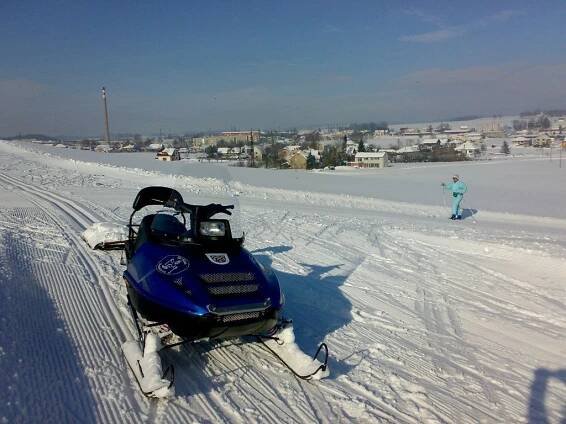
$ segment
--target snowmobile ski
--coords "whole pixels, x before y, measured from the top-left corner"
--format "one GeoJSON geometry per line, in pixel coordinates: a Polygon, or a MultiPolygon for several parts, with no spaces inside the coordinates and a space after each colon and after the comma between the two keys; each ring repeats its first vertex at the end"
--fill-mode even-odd
{"type": "Polygon", "coordinates": [[[304,380],[319,380],[329,376],[328,361],[328,348],[326,343],[321,343],[318,348],[315,354],[312,358],[304,353],[295,342],[295,338],[292,321],[286,321],[279,326],[275,334],[271,336],[257,336],[258,340],[298,378],[304,380]],[[324,357],[322,361],[318,359],[320,352],[323,352],[324,357]]]}
{"type": "Polygon", "coordinates": [[[148,397],[162,398],[174,396],[174,369],[172,366],[168,367],[163,371],[159,352],[161,345],[159,337],[153,333],[149,333],[145,336],[142,350],[138,341],[129,340],[122,344],[122,350],[129,365],[143,394],[148,397]]]}

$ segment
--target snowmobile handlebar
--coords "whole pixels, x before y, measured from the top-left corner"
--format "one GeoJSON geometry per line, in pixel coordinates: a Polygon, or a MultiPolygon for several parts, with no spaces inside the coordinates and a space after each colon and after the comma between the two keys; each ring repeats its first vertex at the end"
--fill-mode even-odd
{"type": "Polygon", "coordinates": [[[175,208],[181,212],[184,212],[198,215],[199,220],[206,220],[219,213],[222,213],[228,215],[232,215],[230,209],[234,209],[234,205],[225,205],[213,203],[206,205],[195,205],[183,203],[175,208]]]}

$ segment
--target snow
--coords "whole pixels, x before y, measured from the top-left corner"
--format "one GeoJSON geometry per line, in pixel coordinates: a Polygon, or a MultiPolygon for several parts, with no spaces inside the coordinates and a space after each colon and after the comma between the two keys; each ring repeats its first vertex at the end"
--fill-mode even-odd
{"type": "Polygon", "coordinates": [[[358,157],[363,158],[381,158],[385,156],[385,152],[358,152],[355,157],[358,158],[358,157]]]}
{"type": "Polygon", "coordinates": [[[302,376],[309,376],[313,380],[320,380],[330,375],[328,367],[322,370],[322,363],[305,354],[295,342],[295,338],[293,326],[289,325],[280,330],[276,335],[277,339],[265,339],[263,342],[266,346],[278,355],[280,359],[290,366],[298,374],[302,376]]]}
{"type": "Polygon", "coordinates": [[[566,221],[564,217],[566,167],[559,168],[556,158],[530,156],[463,163],[409,164],[371,171],[341,170],[322,172],[251,170],[188,161],[157,163],[149,153],[102,154],[26,143],[0,142],[0,370],[0,420],[11,422],[400,422],[561,422],[565,420],[566,290],[566,221]],[[127,309],[119,252],[91,251],[79,235],[94,222],[126,222],[136,191],[149,184],[172,186],[188,198],[238,195],[247,247],[259,262],[274,269],[286,297],[286,314],[293,319],[295,346],[312,357],[321,341],[330,347],[329,377],[315,382],[300,382],[259,344],[241,340],[206,342],[161,351],[162,365],[175,364],[175,396],[161,401],[144,398],[120,350],[123,343],[134,338],[135,330],[127,309]],[[440,184],[456,172],[468,184],[463,221],[451,222],[440,184]]]}
{"type": "Polygon", "coordinates": [[[92,249],[103,247],[105,243],[108,243],[124,241],[128,239],[128,228],[124,225],[111,222],[96,222],[89,226],[81,235],[82,237],[92,249]]]}
{"type": "Polygon", "coordinates": [[[161,359],[159,351],[162,345],[158,335],[146,333],[143,354],[140,347],[136,341],[127,341],[122,345],[122,349],[132,372],[135,374],[140,386],[141,391],[148,394],[152,397],[161,398],[165,398],[174,396],[174,386],[172,386],[171,381],[163,378],[163,371],[161,359]]]}

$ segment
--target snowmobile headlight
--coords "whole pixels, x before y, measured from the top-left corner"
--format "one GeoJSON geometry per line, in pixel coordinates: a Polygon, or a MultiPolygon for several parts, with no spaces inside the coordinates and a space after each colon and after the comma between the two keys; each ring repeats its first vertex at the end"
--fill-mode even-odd
{"type": "Polygon", "coordinates": [[[213,237],[224,237],[226,233],[225,223],[220,221],[204,221],[200,223],[200,234],[204,236],[213,237]]]}

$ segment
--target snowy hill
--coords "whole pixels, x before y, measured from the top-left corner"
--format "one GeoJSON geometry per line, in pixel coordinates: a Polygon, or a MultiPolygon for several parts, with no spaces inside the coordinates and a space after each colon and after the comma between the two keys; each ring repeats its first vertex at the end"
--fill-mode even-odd
{"type": "Polygon", "coordinates": [[[239,169],[185,162],[166,164],[135,154],[105,155],[12,142],[0,142],[0,371],[5,383],[0,386],[1,422],[403,422],[560,422],[566,419],[566,342],[563,335],[566,324],[566,219],[565,169],[541,159],[391,168],[372,173],[335,174],[239,169]],[[209,196],[228,191],[239,193],[247,248],[263,263],[274,267],[287,298],[286,311],[294,320],[298,345],[308,353],[324,340],[331,350],[330,378],[315,383],[298,381],[259,345],[237,341],[211,342],[169,350],[166,358],[177,364],[176,397],[166,401],[150,401],[141,395],[120,353],[120,344],[133,329],[126,313],[119,252],[105,253],[88,250],[79,233],[94,221],[126,221],[136,192],[146,185],[168,185],[189,196],[209,196]],[[463,222],[451,222],[439,183],[457,171],[469,185],[463,222]]]}

